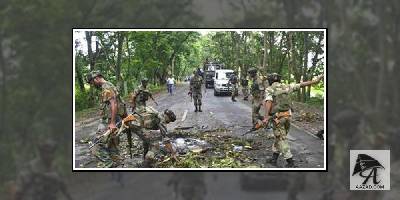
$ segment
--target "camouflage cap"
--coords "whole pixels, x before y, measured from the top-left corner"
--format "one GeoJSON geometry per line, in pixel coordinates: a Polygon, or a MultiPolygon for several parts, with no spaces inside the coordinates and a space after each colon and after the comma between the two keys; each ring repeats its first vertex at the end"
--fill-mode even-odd
{"type": "Polygon", "coordinates": [[[253,67],[249,69],[248,72],[248,73],[253,74],[257,73],[258,70],[255,68],[253,67]]]}
{"type": "Polygon", "coordinates": [[[99,76],[103,76],[102,75],[99,71],[92,71],[88,73],[86,77],[87,84],[88,83],[89,83],[94,79],[99,76]]]}
{"type": "Polygon", "coordinates": [[[148,82],[148,78],[144,77],[145,78],[142,78],[141,82],[143,83],[147,83],[148,82]]]}
{"type": "Polygon", "coordinates": [[[278,83],[281,79],[281,75],[280,75],[277,73],[271,73],[273,74],[269,74],[267,77],[268,80],[272,82],[277,82],[278,80],[278,83]]]}

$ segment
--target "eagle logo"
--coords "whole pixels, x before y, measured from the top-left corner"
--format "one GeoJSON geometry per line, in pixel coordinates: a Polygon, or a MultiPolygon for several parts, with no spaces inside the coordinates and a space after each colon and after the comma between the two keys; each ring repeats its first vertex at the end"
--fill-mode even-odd
{"type": "Polygon", "coordinates": [[[370,178],[373,178],[373,184],[377,184],[381,182],[377,180],[377,170],[380,169],[384,169],[384,167],[375,159],[368,155],[364,154],[358,154],[358,155],[355,166],[353,172],[352,176],[356,175],[357,174],[362,177],[365,178],[362,184],[366,184],[370,178]],[[368,171],[370,170],[369,174],[367,175],[364,174],[364,172],[368,171]]]}

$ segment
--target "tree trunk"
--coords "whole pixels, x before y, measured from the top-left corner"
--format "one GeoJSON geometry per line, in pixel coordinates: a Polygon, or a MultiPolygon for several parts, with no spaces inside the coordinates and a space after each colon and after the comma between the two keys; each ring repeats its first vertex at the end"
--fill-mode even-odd
{"type": "Polygon", "coordinates": [[[85,32],[86,36],[87,46],[88,50],[88,54],[90,67],[90,71],[94,70],[95,61],[94,58],[92,50],[92,34],[93,36],[92,32],[88,31],[85,32]]]}
{"type": "MultiPolygon", "coordinates": [[[[318,37],[318,41],[316,46],[315,49],[315,54],[312,60],[312,65],[310,69],[308,71],[308,79],[311,80],[314,78],[315,69],[317,68],[317,65],[319,61],[318,56],[319,55],[321,54],[321,49],[323,48],[321,44],[322,44],[322,40],[324,35],[323,36],[323,32],[321,32],[318,37]]],[[[308,86],[307,89],[307,98],[310,99],[311,87],[312,86],[308,86]]]]}
{"type": "Polygon", "coordinates": [[[81,69],[79,68],[83,67],[78,64],[81,62],[77,62],[79,58],[79,56],[75,56],[75,64],[76,74],[78,81],[79,88],[82,93],[86,92],[85,91],[84,85],[83,76],[81,72],[81,69]]]}
{"type": "Polygon", "coordinates": [[[131,62],[131,53],[129,45],[129,42],[128,35],[126,35],[126,46],[128,54],[128,77],[131,77],[125,80],[129,82],[128,83],[127,85],[128,85],[126,89],[127,90],[130,85],[131,87],[132,81],[134,79],[130,78],[133,77],[131,62]]]}
{"type": "MultiPolygon", "coordinates": [[[[89,67],[90,71],[93,71],[94,69],[95,62],[93,57],[92,46],[91,48],[92,40],[92,32],[88,31],[85,32],[86,36],[86,39],[87,43],[88,53],[89,67]]],[[[90,87],[89,94],[88,102],[89,106],[90,107],[94,106],[95,98],[95,92],[93,88],[94,87],[90,87]]]]}
{"type": "MultiPolygon", "coordinates": [[[[305,32],[304,35],[304,46],[303,59],[304,57],[302,71],[303,77],[303,81],[307,81],[308,79],[307,71],[308,59],[308,32],[305,32]]],[[[306,92],[306,88],[304,87],[303,86],[301,90],[302,96],[302,102],[306,102],[307,100],[306,92]]]]}
{"type": "Polygon", "coordinates": [[[270,52],[268,53],[269,57],[269,61],[267,66],[269,66],[269,71],[272,72],[276,72],[275,69],[276,71],[276,66],[274,62],[274,60],[277,60],[275,59],[274,58],[273,51],[274,47],[275,37],[273,30],[272,32],[269,32],[270,37],[269,38],[269,48],[270,52]],[[274,66],[274,70],[273,68],[274,66]]]}
{"type": "Polygon", "coordinates": [[[266,71],[267,63],[267,58],[268,54],[267,49],[267,40],[268,40],[267,36],[267,32],[263,32],[264,36],[263,39],[264,37],[264,47],[262,67],[263,68],[261,69],[266,71]]]}
{"type": "Polygon", "coordinates": [[[123,33],[119,32],[118,35],[118,45],[117,49],[118,53],[117,58],[116,70],[115,70],[117,82],[117,87],[119,90],[120,91],[124,91],[122,82],[121,81],[121,67],[122,53],[122,49],[124,37],[123,33]]]}
{"type": "Polygon", "coordinates": [[[171,61],[171,76],[174,76],[174,72],[175,62],[176,56],[174,53],[171,61]]]}
{"type": "Polygon", "coordinates": [[[293,56],[294,56],[292,40],[292,33],[290,32],[288,32],[287,42],[288,48],[288,55],[287,53],[288,57],[288,80],[289,84],[291,82],[291,78],[293,62],[293,56]]]}

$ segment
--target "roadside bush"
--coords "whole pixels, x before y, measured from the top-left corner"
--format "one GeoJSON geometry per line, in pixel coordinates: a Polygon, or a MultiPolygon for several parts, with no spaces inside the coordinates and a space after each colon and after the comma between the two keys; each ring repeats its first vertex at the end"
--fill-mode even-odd
{"type": "Polygon", "coordinates": [[[90,108],[89,101],[89,92],[86,88],[84,92],[82,92],[77,86],[75,89],[75,107],[76,111],[80,111],[85,109],[90,108]]]}

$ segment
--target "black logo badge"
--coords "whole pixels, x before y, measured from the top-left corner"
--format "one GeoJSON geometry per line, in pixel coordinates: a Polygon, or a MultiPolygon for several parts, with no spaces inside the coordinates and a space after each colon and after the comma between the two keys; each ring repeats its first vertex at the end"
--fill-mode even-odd
{"type": "Polygon", "coordinates": [[[361,177],[365,178],[362,184],[367,184],[368,181],[372,176],[373,184],[377,184],[380,183],[380,179],[378,182],[377,177],[377,172],[379,168],[385,169],[384,168],[376,159],[375,159],[368,155],[364,154],[359,154],[357,158],[355,166],[353,172],[352,176],[356,175],[358,173],[361,177]],[[366,171],[367,171],[370,170],[369,174],[368,175],[362,174],[366,171]]]}

